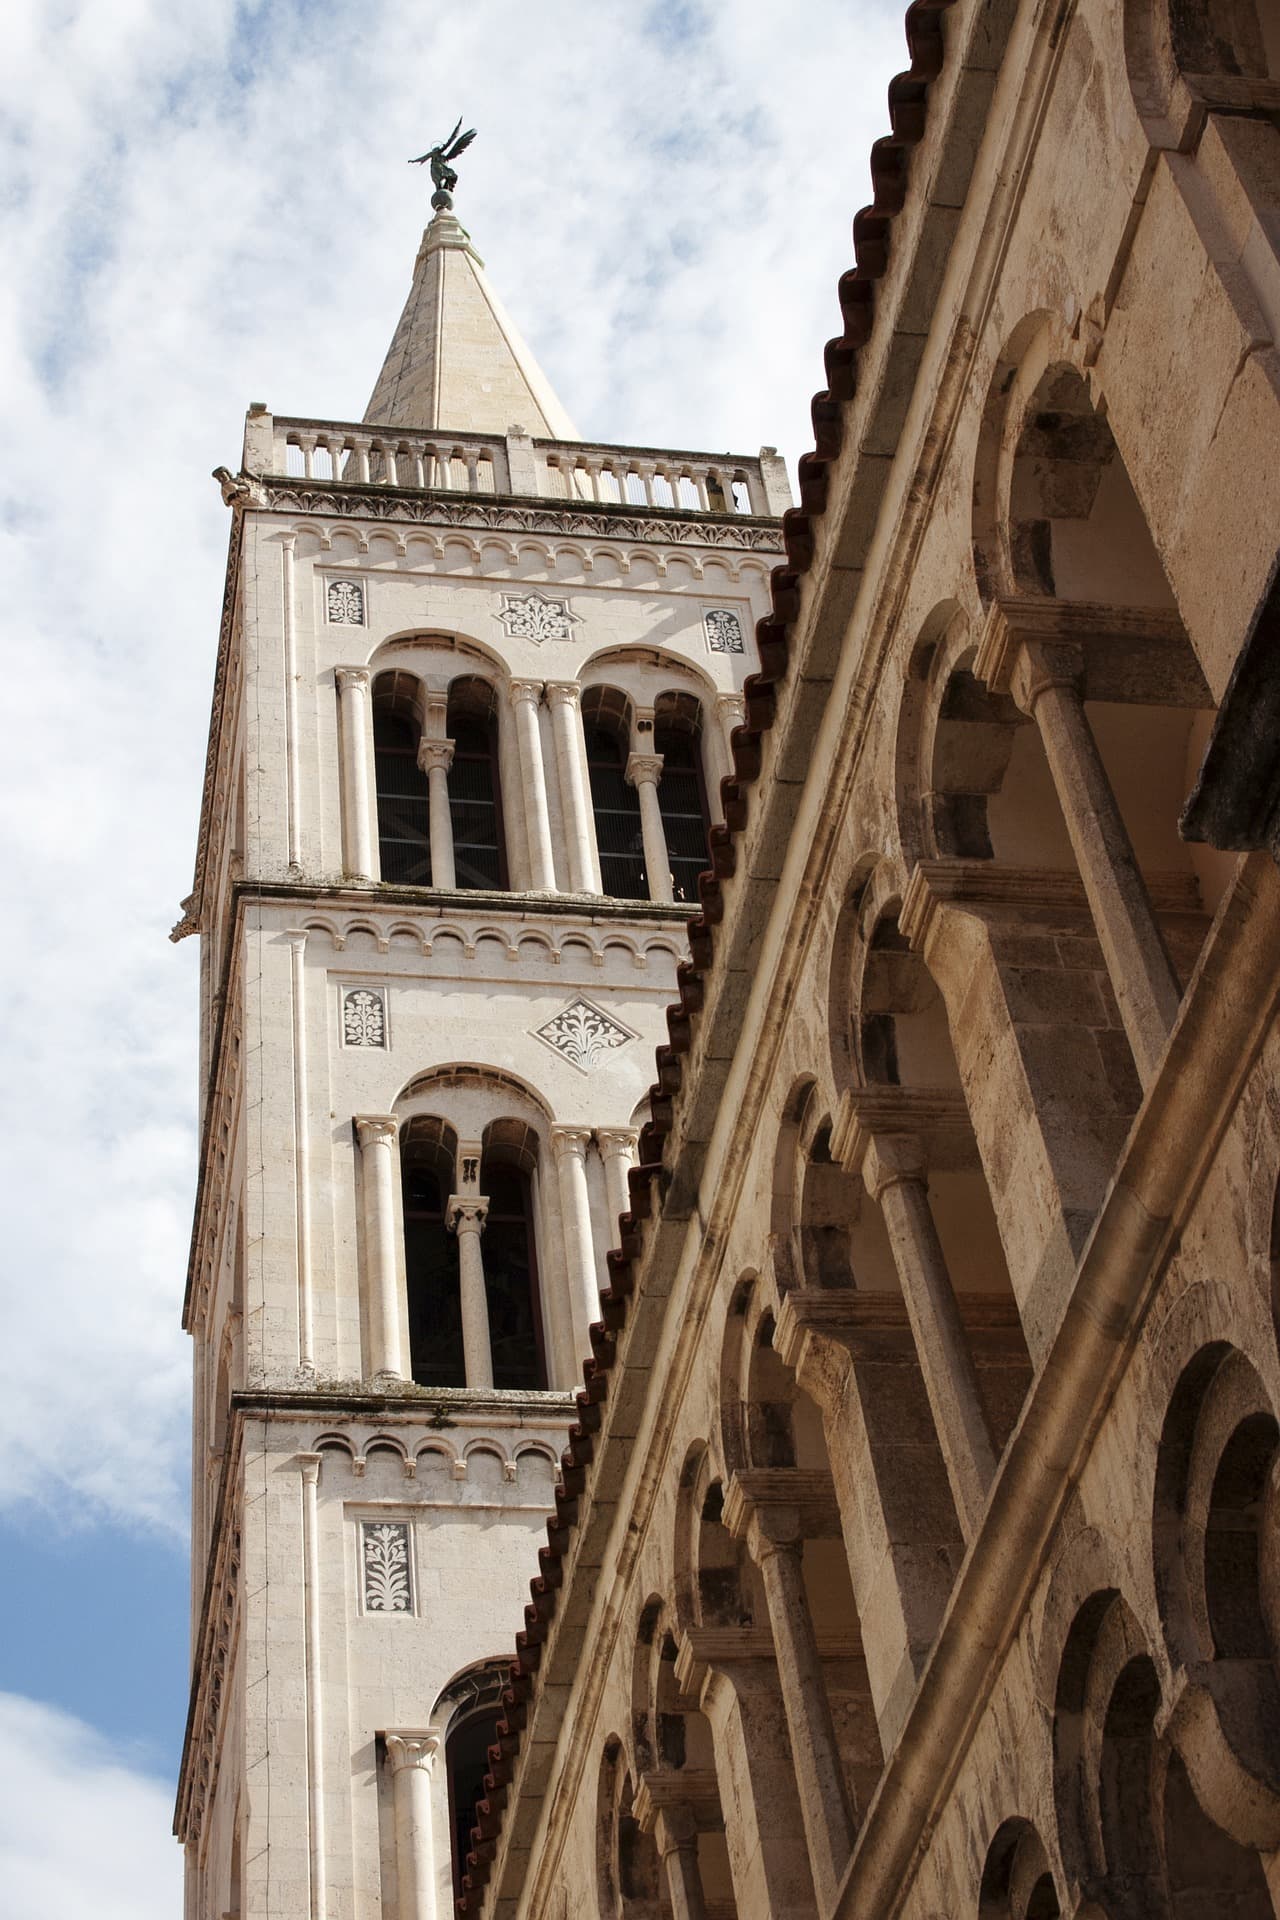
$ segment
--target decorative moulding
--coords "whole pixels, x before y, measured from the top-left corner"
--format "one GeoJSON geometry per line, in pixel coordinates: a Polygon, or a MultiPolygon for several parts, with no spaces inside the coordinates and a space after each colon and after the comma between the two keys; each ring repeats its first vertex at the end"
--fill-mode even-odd
{"type": "Polygon", "coordinates": [[[583,996],[577,994],[561,1011],[532,1031],[533,1035],[583,1073],[590,1073],[608,1053],[619,1049],[637,1037],[634,1032],[583,996]]]}

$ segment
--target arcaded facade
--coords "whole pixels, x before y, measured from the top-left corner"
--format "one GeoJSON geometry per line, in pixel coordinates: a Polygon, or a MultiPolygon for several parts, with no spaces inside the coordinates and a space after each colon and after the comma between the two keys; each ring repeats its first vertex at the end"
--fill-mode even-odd
{"type": "Polygon", "coordinates": [[[683,964],[552,1515],[505,1690],[461,1906],[469,1920],[1053,1920],[1258,1920],[1280,1913],[1280,1267],[1280,734],[1280,8],[1264,0],[915,0],[906,17],[911,66],[890,85],[891,135],[872,151],[875,204],[859,214],[807,455],[721,796],[724,818],[683,964]]]}

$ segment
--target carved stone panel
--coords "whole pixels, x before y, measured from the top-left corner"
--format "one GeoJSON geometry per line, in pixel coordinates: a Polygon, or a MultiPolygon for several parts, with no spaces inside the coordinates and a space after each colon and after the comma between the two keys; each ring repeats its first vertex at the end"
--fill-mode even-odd
{"type": "Polygon", "coordinates": [[[501,610],[496,614],[509,637],[530,640],[539,644],[545,641],[566,641],[571,639],[573,626],[580,623],[580,617],[573,613],[568,600],[531,592],[525,595],[503,594],[501,610]]]}
{"type": "Polygon", "coordinates": [[[703,621],[708,650],[714,653],[742,655],[746,652],[745,638],[741,620],[737,611],[730,608],[712,608],[704,610],[703,621]]]}
{"type": "Polygon", "coordinates": [[[366,987],[344,989],[342,996],[342,1040],[345,1047],[385,1049],[388,1043],[385,996],[380,992],[366,987]]]}
{"type": "Polygon", "coordinates": [[[413,1576],[410,1527],[407,1521],[366,1521],[360,1523],[360,1571],[362,1607],[365,1614],[410,1615],[414,1612],[413,1576]]]}
{"type": "Polygon", "coordinates": [[[333,625],[364,626],[366,622],[364,587],[361,583],[346,579],[335,579],[328,582],[326,589],[326,611],[328,623],[333,625]]]}
{"type": "Polygon", "coordinates": [[[632,1031],[579,994],[558,1013],[533,1032],[536,1036],[584,1074],[590,1072],[608,1052],[618,1049],[636,1037],[632,1031]]]}

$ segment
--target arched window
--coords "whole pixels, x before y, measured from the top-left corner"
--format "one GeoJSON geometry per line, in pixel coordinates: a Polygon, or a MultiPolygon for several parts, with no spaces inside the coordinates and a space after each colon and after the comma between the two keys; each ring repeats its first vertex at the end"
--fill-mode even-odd
{"type": "Polygon", "coordinates": [[[418,1116],[406,1127],[401,1144],[402,1188],[412,1377],[416,1384],[453,1387],[466,1385],[460,1307],[458,1241],[446,1226],[446,1207],[454,1182],[456,1138],[448,1125],[430,1116],[418,1116]]]}
{"type": "Polygon", "coordinates": [[[531,1179],[536,1147],[532,1131],[521,1122],[496,1122],[488,1129],[481,1171],[482,1190],[489,1202],[482,1244],[494,1385],[505,1390],[543,1390],[548,1385],[537,1268],[531,1179]]]}
{"type": "Polygon", "coordinates": [[[450,686],[447,723],[449,737],[454,741],[454,753],[448,779],[456,877],[458,888],[504,890],[508,885],[499,770],[496,692],[489,683],[476,677],[465,677],[450,686]]]}
{"type": "Polygon", "coordinates": [[[582,696],[582,712],[591,795],[604,894],[623,899],[649,899],[649,891],[644,863],[639,796],[625,778],[630,736],[626,697],[614,688],[588,688],[582,696]]]}
{"type": "Polygon", "coordinates": [[[485,1797],[484,1778],[490,1770],[489,1749],[497,1740],[496,1726],[501,1713],[499,1698],[507,1677],[507,1663],[487,1663],[463,1676],[447,1690],[446,1699],[464,1695],[449,1726],[444,1751],[449,1807],[452,1876],[455,1898],[460,1894],[479,1801],[485,1797]]]}
{"type": "Polygon", "coordinates": [[[697,877],[710,866],[707,838],[709,821],[701,752],[701,705],[692,694],[668,692],[661,695],[655,706],[654,749],[664,760],[657,791],[668,851],[674,900],[697,904],[697,877]]]}
{"type": "Polygon", "coordinates": [[[421,726],[416,707],[417,681],[409,674],[395,672],[379,675],[372,694],[376,797],[381,880],[385,882],[418,886],[431,886],[431,872],[427,778],[419,768],[417,757],[421,726]]]}

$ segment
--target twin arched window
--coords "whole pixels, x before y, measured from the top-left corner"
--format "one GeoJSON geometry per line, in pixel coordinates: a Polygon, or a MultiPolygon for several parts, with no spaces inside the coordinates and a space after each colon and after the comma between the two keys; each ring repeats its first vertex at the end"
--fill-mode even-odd
{"type": "MultiPolygon", "coordinates": [[[[446,781],[454,873],[452,884],[464,889],[504,890],[508,884],[498,753],[496,695],[492,685],[477,676],[456,679],[449,688],[444,737],[453,748],[446,781]]],[[[420,683],[411,674],[396,671],[380,675],[372,692],[376,799],[381,878],[392,884],[427,886],[442,884],[432,867],[430,779],[420,763],[424,738],[420,683]]]]}
{"type": "MultiPolygon", "coordinates": [[[[411,1368],[416,1385],[466,1387],[462,1328],[459,1242],[448,1221],[448,1203],[456,1187],[457,1137],[447,1123],[422,1115],[410,1122],[402,1136],[401,1167],[411,1368]]],[[[478,1191],[489,1203],[481,1242],[494,1388],[538,1392],[548,1385],[538,1278],[532,1185],[535,1146],[526,1127],[499,1123],[490,1132],[499,1135],[481,1157],[478,1191]]]]}

